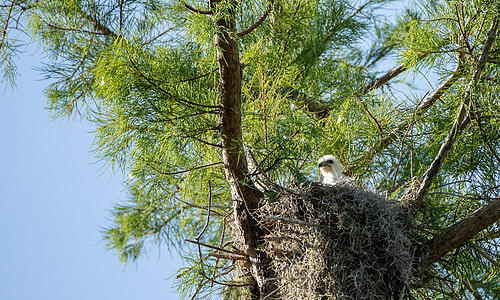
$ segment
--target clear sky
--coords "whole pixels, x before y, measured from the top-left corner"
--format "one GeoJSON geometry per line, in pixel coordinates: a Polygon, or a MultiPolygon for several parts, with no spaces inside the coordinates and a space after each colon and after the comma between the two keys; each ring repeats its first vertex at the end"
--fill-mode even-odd
{"type": "Polygon", "coordinates": [[[0,95],[0,253],[0,300],[78,300],[179,299],[178,295],[174,294],[172,275],[181,265],[180,259],[164,250],[160,252],[152,250],[135,264],[124,266],[112,252],[106,251],[105,244],[101,239],[100,227],[109,224],[110,212],[113,203],[126,200],[120,174],[113,176],[110,171],[103,171],[102,165],[92,153],[93,129],[87,122],[80,120],[52,120],[45,109],[46,101],[42,91],[47,83],[39,80],[42,76],[31,68],[40,65],[39,56],[31,56],[29,52],[22,55],[18,65],[21,76],[17,82],[17,91],[8,90],[0,95]]]}

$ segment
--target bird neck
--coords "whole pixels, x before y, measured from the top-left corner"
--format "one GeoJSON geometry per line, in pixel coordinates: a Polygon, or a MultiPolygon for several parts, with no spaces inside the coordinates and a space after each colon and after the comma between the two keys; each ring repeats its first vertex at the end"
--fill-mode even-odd
{"type": "Polygon", "coordinates": [[[342,170],[340,170],[333,168],[332,167],[331,172],[325,173],[323,174],[325,183],[332,183],[341,178],[343,178],[342,170]]]}

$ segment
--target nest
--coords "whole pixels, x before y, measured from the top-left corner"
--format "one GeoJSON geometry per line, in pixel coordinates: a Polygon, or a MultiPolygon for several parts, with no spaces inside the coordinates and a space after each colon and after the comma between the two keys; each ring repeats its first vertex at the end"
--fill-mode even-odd
{"type": "Polygon", "coordinates": [[[260,217],[268,228],[270,233],[265,242],[266,251],[272,259],[273,268],[277,276],[280,299],[399,299],[403,296],[412,273],[411,267],[413,258],[411,235],[411,217],[407,210],[396,202],[388,200],[374,193],[361,188],[350,181],[343,181],[333,185],[325,185],[313,183],[292,186],[279,193],[274,200],[268,199],[259,211],[260,217]]]}

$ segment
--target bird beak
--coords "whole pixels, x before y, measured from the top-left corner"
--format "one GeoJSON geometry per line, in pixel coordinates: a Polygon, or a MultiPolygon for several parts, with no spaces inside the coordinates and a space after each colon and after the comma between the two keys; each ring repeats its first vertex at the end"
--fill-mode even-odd
{"type": "Polygon", "coordinates": [[[319,163],[318,167],[320,167],[320,168],[325,166],[329,166],[329,165],[326,161],[322,161],[324,162],[319,163]]]}

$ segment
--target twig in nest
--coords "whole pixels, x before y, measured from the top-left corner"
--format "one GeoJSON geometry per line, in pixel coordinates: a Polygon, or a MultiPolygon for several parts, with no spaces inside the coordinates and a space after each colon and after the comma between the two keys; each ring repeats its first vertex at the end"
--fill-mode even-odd
{"type": "Polygon", "coordinates": [[[267,216],[264,218],[270,220],[274,220],[283,221],[289,223],[294,223],[300,225],[311,226],[318,227],[318,225],[317,225],[299,220],[275,216],[267,216]]]}

